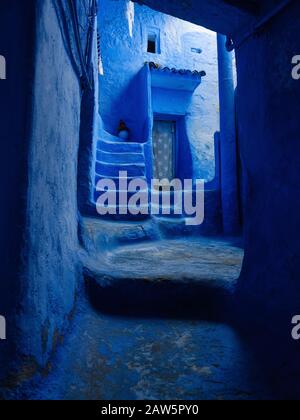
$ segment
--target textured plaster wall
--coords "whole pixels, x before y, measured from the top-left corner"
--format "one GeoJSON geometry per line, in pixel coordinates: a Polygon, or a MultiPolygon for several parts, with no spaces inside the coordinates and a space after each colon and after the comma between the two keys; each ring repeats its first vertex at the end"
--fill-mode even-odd
{"type": "MultiPolygon", "coordinates": [[[[58,16],[58,2],[54,0],[29,0],[25,2],[17,0],[2,0],[0,7],[0,49],[7,61],[7,81],[1,81],[0,182],[1,201],[0,212],[0,253],[1,257],[0,274],[0,314],[7,318],[7,341],[0,341],[0,381],[9,373],[20,371],[20,375],[10,379],[13,386],[20,379],[26,379],[36,372],[39,367],[45,367],[52,353],[60,342],[71,318],[76,300],[76,292],[82,272],[79,255],[77,194],[78,152],[81,138],[80,133],[82,92],[78,61],[78,52],[74,43],[74,36],[69,27],[64,27],[58,16]]],[[[90,2],[86,0],[77,4],[80,24],[80,28],[88,28],[86,12],[90,2]]],[[[67,19],[70,25],[70,11],[64,2],[67,19]]],[[[81,41],[85,48],[86,38],[81,31],[81,41]]],[[[94,54],[94,65],[97,58],[94,54]]]]}
{"type": "MultiPolygon", "coordinates": [[[[57,2],[53,0],[36,0],[23,7],[22,2],[6,2],[1,7],[1,15],[5,20],[3,27],[6,32],[2,51],[9,58],[8,90],[4,92],[9,100],[5,107],[1,100],[2,117],[5,122],[1,136],[3,146],[1,172],[1,193],[8,198],[1,210],[1,257],[0,314],[8,317],[8,339],[5,350],[1,341],[0,356],[1,365],[0,376],[5,374],[3,367],[10,361],[19,367],[25,364],[23,371],[24,379],[34,373],[39,366],[45,366],[50,356],[60,342],[72,315],[76,300],[76,292],[81,276],[81,267],[79,255],[77,190],[78,156],[80,134],[82,91],[76,46],[74,48],[74,36],[69,28],[64,27],[58,13],[57,2]],[[7,349],[9,360],[5,361],[7,349]],[[21,47],[20,54],[15,54],[21,47]],[[70,38],[66,36],[68,30],[70,38]]],[[[87,12],[89,4],[87,0],[78,7],[80,27],[87,28],[87,12]]],[[[86,46],[86,39],[81,32],[81,42],[86,46]]],[[[67,18],[70,23],[70,10],[66,8],[67,18]]],[[[94,64],[97,58],[94,54],[94,64]]]]}
{"type": "Polygon", "coordinates": [[[23,241],[23,228],[26,209],[27,165],[27,153],[30,124],[30,100],[33,65],[35,13],[35,2],[31,0],[24,2],[17,0],[2,0],[0,4],[0,53],[5,57],[7,66],[7,80],[0,80],[0,117],[1,121],[0,138],[0,244],[0,254],[1,258],[0,271],[0,314],[6,317],[8,341],[0,341],[0,379],[5,375],[10,361],[14,361],[17,336],[15,315],[20,295],[19,273],[21,261],[21,252],[23,241]]]}
{"type": "Polygon", "coordinates": [[[137,118],[139,111],[136,96],[136,90],[135,77],[146,61],[153,61],[164,66],[194,70],[205,70],[207,74],[201,86],[197,89],[187,110],[187,128],[192,150],[195,177],[211,180],[215,176],[214,165],[214,133],[219,130],[218,73],[216,35],[208,30],[152,10],[147,7],[138,5],[126,0],[99,0],[99,16],[98,20],[101,39],[101,52],[102,74],[100,78],[100,112],[107,130],[114,133],[118,125],[120,118],[124,118],[132,131],[133,139],[139,141],[148,139],[140,137],[145,136],[144,126],[137,118]],[[147,54],[147,28],[160,30],[160,46],[161,54],[147,54]],[[201,55],[191,52],[191,48],[201,48],[203,51],[201,55]]]}
{"type": "Polygon", "coordinates": [[[36,356],[37,362],[42,363],[52,350],[61,333],[74,306],[75,293],[79,272],[78,262],[77,215],[77,202],[76,198],[77,182],[77,168],[80,121],[80,88],[78,79],[65,48],[55,8],[51,0],[37,2],[38,14],[33,107],[32,135],[29,156],[29,175],[26,248],[24,257],[26,264],[22,279],[23,299],[23,309],[20,315],[24,340],[20,343],[24,354],[36,356]]]}
{"type": "Polygon", "coordinates": [[[248,40],[237,52],[238,78],[237,100],[238,104],[239,134],[242,158],[247,179],[247,200],[245,212],[246,252],[244,267],[240,283],[240,289],[245,300],[249,301],[248,316],[252,317],[257,316],[275,330],[286,333],[289,337],[283,343],[290,343],[290,325],[292,317],[300,312],[300,219],[299,215],[300,203],[300,190],[299,175],[300,171],[299,112],[300,82],[292,79],[291,73],[292,69],[291,61],[293,56],[299,53],[300,40],[299,23],[294,17],[300,15],[300,3],[293,0],[289,7],[274,19],[257,35],[248,40]],[[255,304],[255,314],[251,310],[255,304]]]}

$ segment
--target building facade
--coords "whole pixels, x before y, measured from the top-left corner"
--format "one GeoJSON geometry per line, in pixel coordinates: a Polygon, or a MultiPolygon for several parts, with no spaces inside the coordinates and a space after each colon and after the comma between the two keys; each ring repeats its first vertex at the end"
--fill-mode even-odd
{"type": "MultiPolygon", "coordinates": [[[[123,120],[130,131],[130,142],[145,143],[150,142],[150,155],[152,150],[154,159],[150,171],[152,176],[171,178],[172,177],[202,179],[208,182],[215,178],[215,148],[214,135],[219,129],[219,101],[217,41],[215,33],[201,27],[155,11],[127,0],[100,0],[98,15],[99,46],[100,110],[104,131],[116,136],[120,120],[123,120]],[[145,63],[152,63],[148,69],[148,77],[145,63]],[[159,158],[159,153],[164,154],[163,163],[159,158]],[[160,141],[164,152],[158,150],[160,141]]],[[[105,160],[102,152],[100,163],[105,160]]],[[[101,174],[105,171],[102,164],[101,174]]]]}

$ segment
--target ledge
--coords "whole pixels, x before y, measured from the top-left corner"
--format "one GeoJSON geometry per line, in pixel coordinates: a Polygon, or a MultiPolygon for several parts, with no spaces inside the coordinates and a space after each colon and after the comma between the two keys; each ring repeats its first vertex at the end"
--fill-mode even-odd
{"type": "Polygon", "coordinates": [[[189,91],[194,92],[197,87],[201,84],[202,78],[207,74],[203,71],[194,71],[183,69],[178,69],[166,67],[163,67],[158,64],[152,62],[145,64],[149,66],[151,73],[151,81],[152,87],[163,89],[176,90],[189,91]]]}

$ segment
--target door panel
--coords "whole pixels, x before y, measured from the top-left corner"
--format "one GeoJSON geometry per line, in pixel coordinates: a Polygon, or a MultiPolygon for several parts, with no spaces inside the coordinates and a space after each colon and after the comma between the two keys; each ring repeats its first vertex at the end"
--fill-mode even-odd
{"type": "Polygon", "coordinates": [[[153,138],[154,174],[154,179],[167,179],[171,181],[175,178],[175,147],[176,127],[176,123],[172,121],[165,121],[155,120],[153,128],[153,138]]]}

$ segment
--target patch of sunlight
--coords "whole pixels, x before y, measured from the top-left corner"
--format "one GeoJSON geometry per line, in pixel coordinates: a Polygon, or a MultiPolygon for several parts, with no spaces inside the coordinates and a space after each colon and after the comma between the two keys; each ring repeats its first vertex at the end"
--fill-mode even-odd
{"type": "Polygon", "coordinates": [[[103,65],[102,56],[101,53],[99,56],[98,69],[100,75],[103,76],[104,76],[104,69],[103,65]]]}
{"type": "Polygon", "coordinates": [[[129,0],[127,3],[126,11],[126,15],[128,23],[129,32],[131,39],[133,36],[133,31],[135,19],[135,3],[129,0]]]}

